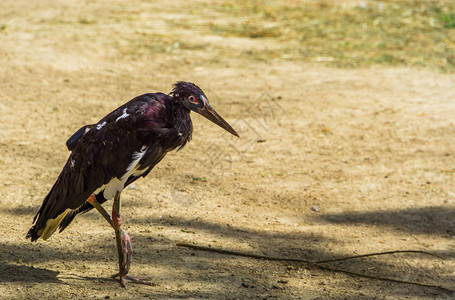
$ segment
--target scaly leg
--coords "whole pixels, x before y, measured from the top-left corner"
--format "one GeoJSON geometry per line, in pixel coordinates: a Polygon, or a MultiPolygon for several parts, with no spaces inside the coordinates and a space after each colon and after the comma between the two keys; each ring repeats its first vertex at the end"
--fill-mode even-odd
{"type": "Polygon", "coordinates": [[[151,285],[150,277],[138,277],[127,275],[131,264],[133,251],[130,237],[121,227],[122,223],[122,219],[120,215],[120,193],[117,193],[114,199],[112,214],[112,219],[109,214],[99,203],[96,199],[95,195],[91,195],[87,201],[94,206],[115,230],[119,262],[119,273],[112,276],[113,278],[120,277],[120,283],[124,288],[127,282],[131,282],[141,284],[151,285]]]}

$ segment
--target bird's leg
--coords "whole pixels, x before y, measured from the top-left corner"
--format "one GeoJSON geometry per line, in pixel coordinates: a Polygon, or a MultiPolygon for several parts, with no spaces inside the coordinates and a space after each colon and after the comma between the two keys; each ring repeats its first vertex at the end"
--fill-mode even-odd
{"type": "Polygon", "coordinates": [[[120,228],[122,224],[122,219],[120,215],[120,192],[117,192],[114,198],[114,201],[112,209],[112,218],[114,230],[115,230],[117,247],[118,251],[119,267],[119,273],[113,276],[119,276],[120,282],[122,286],[125,286],[125,277],[128,273],[131,261],[132,248],[131,247],[131,240],[127,234],[122,235],[120,228]]]}
{"type": "Polygon", "coordinates": [[[114,224],[113,224],[111,216],[109,214],[104,208],[96,199],[95,195],[93,194],[88,198],[87,202],[89,202],[93,207],[97,209],[97,210],[106,220],[114,229],[114,224]]]}
{"type": "Polygon", "coordinates": [[[143,278],[127,275],[131,264],[133,251],[130,237],[121,227],[122,223],[122,219],[119,212],[120,210],[120,193],[117,193],[114,199],[114,203],[112,213],[112,218],[109,214],[99,203],[94,195],[91,195],[87,201],[94,206],[115,230],[119,262],[119,273],[112,276],[113,278],[120,277],[120,282],[123,287],[125,287],[126,282],[130,282],[142,284],[151,285],[150,278],[148,277],[143,277],[143,278]]]}

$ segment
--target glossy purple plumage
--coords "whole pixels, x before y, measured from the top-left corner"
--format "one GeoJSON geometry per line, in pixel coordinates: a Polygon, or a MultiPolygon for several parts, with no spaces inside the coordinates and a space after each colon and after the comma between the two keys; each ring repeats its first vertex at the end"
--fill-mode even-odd
{"type": "MultiPolygon", "coordinates": [[[[181,97],[190,93],[202,93],[196,85],[185,86],[177,84],[170,96],[162,93],[145,94],[137,97],[116,109],[95,124],[82,127],[68,140],[67,145],[72,152],[60,175],[49,193],[45,198],[42,205],[34,219],[35,224],[29,231],[27,235],[33,242],[40,237],[39,231],[45,227],[48,220],[56,218],[68,209],[72,209],[63,219],[59,225],[60,232],[70,223],[77,214],[84,212],[93,208],[86,200],[96,191],[108,183],[114,178],[120,179],[125,176],[127,170],[131,165],[135,155],[141,154],[137,166],[137,171],[140,175],[127,177],[124,186],[129,185],[137,179],[146,176],[155,165],[170,151],[184,146],[191,138],[193,128],[188,109],[182,104],[181,97]]],[[[102,190],[95,195],[100,204],[106,200],[102,190]]]]}

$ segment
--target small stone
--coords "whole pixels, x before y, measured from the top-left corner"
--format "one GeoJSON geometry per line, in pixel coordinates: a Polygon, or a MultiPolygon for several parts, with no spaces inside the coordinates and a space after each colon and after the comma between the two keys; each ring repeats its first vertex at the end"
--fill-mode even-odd
{"type": "Polygon", "coordinates": [[[312,206],[311,209],[312,211],[319,212],[320,211],[318,207],[319,206],[312,206]]]}

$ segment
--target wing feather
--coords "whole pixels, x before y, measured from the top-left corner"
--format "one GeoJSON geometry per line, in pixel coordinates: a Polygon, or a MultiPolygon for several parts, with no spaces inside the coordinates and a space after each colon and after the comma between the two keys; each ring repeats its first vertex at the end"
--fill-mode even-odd
{"type": "MultiPolygon", "coordinates": [[[[77,214],[93,208],[86,200],[98,189],[113,179],[122,179],[134,159],[138,160],[136,167],[151,168],[163,158],[168,149],[163,149],[159,147],[161,139],[166,138],[172,130],[170,119],[170,113],[159,99],[170,96],[159,94],[147,94],[137,97],[113,111],[88,130],[84,127],[77,131],[68,141],[72,151],[62,171],[51,190],[45,198],[34,219],[34,224],[26,236],[35,242],[39,237],[48,238],[60,226],[62,231],[77,214]],[[137,154],[147,146],[147,151],[138,158],[137,154]]],[[[125,184],[127,185],[134,181],[130,178],[125,178],[125,184]]]]}

